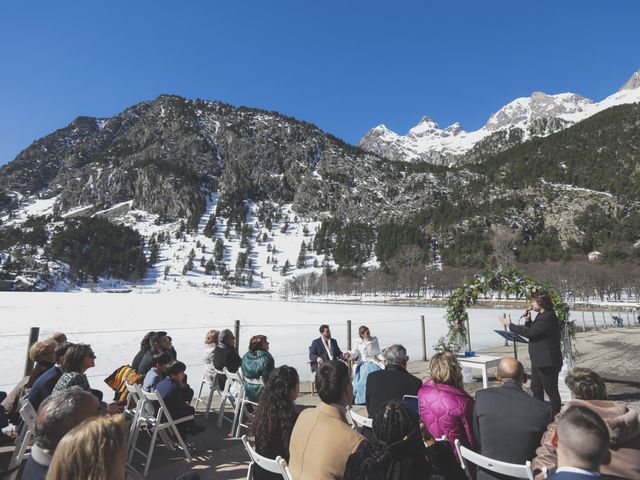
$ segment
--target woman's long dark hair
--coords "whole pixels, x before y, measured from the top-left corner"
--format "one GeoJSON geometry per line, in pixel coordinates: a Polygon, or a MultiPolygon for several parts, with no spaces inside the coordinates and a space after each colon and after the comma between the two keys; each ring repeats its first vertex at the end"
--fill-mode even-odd
{"type": "Polygon", "coordinates": [[[291,392],[299,382],[299,377],[295,368],[284,365],[273,370],[270,375],[265,387],[262,392],[253,423],[252,430],[255,437],[256,448],[257,452],[280,451],[280,455],[288,457],[288,448],[290,437],[297,415],[294,408],[294,403],[290,396],[291,392]]]}
{"type": "Polygon", "coordinates": [[[430,478],[431,468],[427,460],[425,448],[420,429],[420,419],[406,402],[392,400],[377,410],[373,418],[373,430],[375,438],[372,444],[372,454],[361,465],[358,478],[362,480],[380,480],[425,479],[430,478]]]}

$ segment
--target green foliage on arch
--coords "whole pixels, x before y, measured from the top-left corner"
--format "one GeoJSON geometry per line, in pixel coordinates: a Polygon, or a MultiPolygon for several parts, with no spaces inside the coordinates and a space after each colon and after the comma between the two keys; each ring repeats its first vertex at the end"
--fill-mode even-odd
{"type": "MultiPolygon", "coordinates": [[[[484,273],[476,275],[454,291],[448,300],[447,309],[447,315],[448,333],[446,337],[441,338],[435,347],[437,351],[449,350],[456,351],[463,350],[467,340],[467,323],[469,318],[467,308],[475,304],[481,294],[492,292],[502,292],[524,300],[537,292],[545,291],[550,294],[554,307],[555,312],[560,321],[562,335],[565,336],[565,326],[569,318],[569,308],[556,288],[551,285],[541,283],[534,279],[528,277],[521,272],[509,266],[499,266],[487,269],[484,273]]],[[[569,321],[568,326],[570,355],[572,359],[576,356],[575,344],[575,325],[569,321]]]]}

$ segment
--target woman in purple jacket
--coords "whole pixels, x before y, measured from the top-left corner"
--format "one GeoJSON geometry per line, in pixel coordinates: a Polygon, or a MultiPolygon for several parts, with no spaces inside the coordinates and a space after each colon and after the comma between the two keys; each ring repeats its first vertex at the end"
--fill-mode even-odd
{"type": "Polygon", "coordinates": [[[472,422],[474,406],[474,401],[470,395],[463,390],[462,369],[454,354],[444,351],[433,356],[429,365],[429,372],[430,380],[425,382],[418,393],[422,421],[434,438],[438,438],[445,435],[455,451],[454,442],[457,438],[462,445],[473,450],[478,450],[478,445],[472,434],[472,422]]]}

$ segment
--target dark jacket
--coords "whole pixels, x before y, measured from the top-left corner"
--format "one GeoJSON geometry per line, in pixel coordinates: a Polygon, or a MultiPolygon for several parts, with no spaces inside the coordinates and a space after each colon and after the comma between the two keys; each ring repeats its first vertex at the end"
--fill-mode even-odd
{"type": "Polygon", "coordinates": [[[603,477],[595,477],[591,475],[584,474],[576,472],[559,472],[561,473],[554,474],[549,477],[548,476],[549,480],[595,480],[603,477]]]}
{"type": "MultiPolygon", "coordinates": [[[[271,372],[274,368],[274,360],[272,356],[268,351],[260,349],[253,353],[248,351],[243,357],[241,365],[243,377],[250,379],[258,380],[262,377],[265,385],[271,372]]],[[[263,385],[247,383],[245,386],[245,390],[247,397],[250,401],[257,402],[263,389],[263,385]]]]}
{"type": "Polygon", "coordinates": [[[529,339],[529,355],[533,366],[540,367],[555,367],[561,369],[563,362],[561,347],[561,336],[560,323],[558,318],[553,310],[547,310],[538,314],[535,319],[526,321],[524,326],[518,325],[511,323],[509,327],[511,331],[529,339]]]}
{"type": "Polygon", "coordinates": [[[52,393],[53,389],[60,378],[63,372],[58,366],[54,365],[41,375],[34,383],[27,397],[34,409],[37,411],[41,403],[52,393]]]}
{"type": "MultiPolygon", "coordinates": [[[[220,345],[214,350],[213,357],[213,366],[217,369],[222,371],[225,366],[229,372],[235,373],[241,365],[242,361],[236,349],[225,345],[220,345]]],[[[219,386],[222,390],[225,384],[226,380],[226,375],[218,375],[217,377],[219,386]]]]}
{"type": "MultiPolygon", "coordinates": [[[[553,419],[552,409],[550,404],[534,398],[524,392],[520,386],[513,382],[506,382],[503,386],[476,391],[476,400],[473,417],[473,433],[480,446],[480,453],[490,458],[510,463],[523,464],[535,457],[535,452],[548,425],[553,419]]],[[[477,476],[477,480],[509,478],[480,469],[477,476]]]]}
{"type": "Polygon", "coordinates": [[[409,373],[406,369],[399,365],[393,364],[389,364],[383,370],[372,372],[367,376],[366,391],[366,404],[369,417],[373,416],[378,407],[393,399],[402,399],[404,395],[409,395],[416,396],[422,385],[422,381],[409,373]]]}
{"type": "Polygon", "coordinates": [[[317,358],[319,357],[323,359],[323,361],[327,362],[331,360],[342,360],[342,352],[339,347],[336,340],[332,337],[329,341],[330,347],[334,358],[329,358],[329,355],[324,345],[322,336],[313,341],[309,349],[309,358],[311,366],[311,370],[315,373],[318,369],[317,358]]]}
{"type": "Polygon", "coordinates": [[[139,373],[139,367],[142,360],[144,356],[148,350],[142,351],[144,350],[140,350],[135,356],[131,363],[131,367],[139,373]]]}
{"type": "Polygon", "coordinates": [[[174,420],[194,414],[194,409],[189,404],[193,398],[194,392],[188,385],[179,383],[169,377],[165,377],[156,387],[156,391],[162,398],[171,416],[174,420]]]}

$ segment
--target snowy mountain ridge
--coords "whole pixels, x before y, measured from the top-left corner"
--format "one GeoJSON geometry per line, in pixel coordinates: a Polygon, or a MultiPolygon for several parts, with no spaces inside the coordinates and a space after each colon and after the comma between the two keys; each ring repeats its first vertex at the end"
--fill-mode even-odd
{"type": "MultiPolygon", "coordinates": [[[[545,136],[568,127],[613,106],[640,102],[640,69],[618,91],[599,102],[595,102],[580,95],[572,93],[564,93],[549,95],[543,92],[535,92],[529,97],[517,98],[491,115],[483,127],[475,131],[467,132],[457,122],[443,129],[428,116],[424,116],[417,125],[409,130],[406,135],[400,135],[381,124],[367,132],[359,142],[359,146],[374,153],[391,159],[414,162],[419,161],[448,165],[474,160],[474,158],[465,158],[466,154],[498,132],[502,133],[518,131],[517,143],[521,143],[533,137],[545,136]]],[[[512,141],[497,148],[503,150],[514,145],[512,141]]]]}

